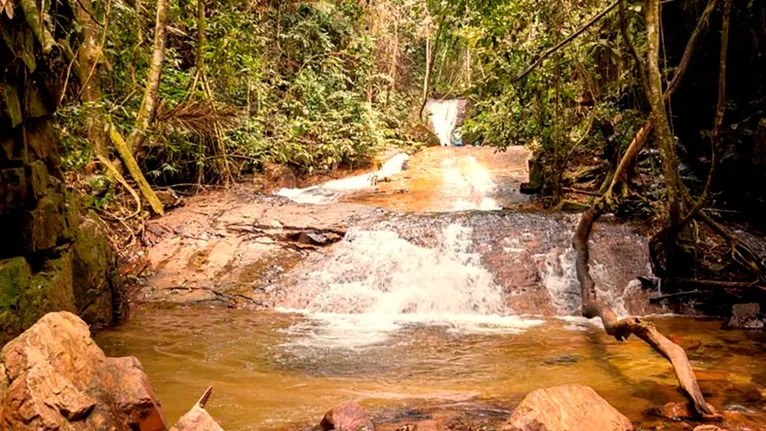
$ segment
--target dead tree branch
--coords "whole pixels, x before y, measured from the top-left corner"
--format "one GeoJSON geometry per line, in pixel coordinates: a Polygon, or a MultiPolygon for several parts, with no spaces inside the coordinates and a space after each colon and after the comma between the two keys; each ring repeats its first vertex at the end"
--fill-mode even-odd
{"type": "Polygon", "coordinates": [[[588,318],[600,317],[607,333],[619,341],[627,339],[630,335],[634,335],[648,344],[670,362],[674,370],[680,386],[698,414],[702,416],[714,415],[713,410],[705,401],[698,384],[696,377],[684,350],[661,334],[651,322],[647,322],[635,317],[619,319],[610,307],[597,299],[596,294],[595,283],[589,272],[589,256],[588,241],[591,229],[595,220],[599,217],[605,206],[604,198],[599,198],[591,208],[582,214],[573,241],[573,246],[576,252],[576,273],[581,286],[582,306],[582,315],[588,318]]]}

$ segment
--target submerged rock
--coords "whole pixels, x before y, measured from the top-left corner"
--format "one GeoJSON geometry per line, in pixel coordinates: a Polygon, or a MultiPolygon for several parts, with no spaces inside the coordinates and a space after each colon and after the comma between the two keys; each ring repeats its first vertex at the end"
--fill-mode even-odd
{"type": "Polygon", "coordinates": [[[320,426],[323,431],[337,430],[342,431],[374,431],[374,426],[365,409],[355,402],[348,402],[335,407],[328,412],[326,414],[320,423],[320,426]]]}
{"type": "Polygon", "coordinates": [[[0,352],[0,400],[0,429],[10,429],[18,431],[57,430],[104,430],[108,429],[146,431],[166,431],[167,425],[158,401],[138,360],[134,358],[108,358],[90,337],[88,326],[80,318],[68,312],[48,313],[21,335],[4,346],[0,352]]]}
{"type": "Polygon", "coordinates": [[[689,404],[684,402],[669,402],[652,410],[655,415],[668,419],[674,420],[678,420],[695,417],[696,416],[689,404]]]}
{"type": "Polygon", "coordinates": [[[622,431],[635,430],[629,419],[611,406],[590,387],[576,384],[571,384],[536,390],[527,395],[513,413],[510,419],[502,429],[508,431],[622,431]]]}
{"type": "Polygon", "coordinates": [[[726,326],[729,328],[744,329],[760,329],[766,327],[766,318],[760,314],[760,305],[757,303],[748,303],[746,304],[737,304],[732,306],[731,317],[726,326]]]}

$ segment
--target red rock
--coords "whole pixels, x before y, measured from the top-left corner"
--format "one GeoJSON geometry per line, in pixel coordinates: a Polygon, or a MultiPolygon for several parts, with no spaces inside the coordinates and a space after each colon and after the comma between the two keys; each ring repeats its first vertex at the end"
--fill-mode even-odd
{"type": "Polygon", "coordinates": [[[653,413],[661,417],[673,420],[677,420],[694,417],[695,415],[687,402],[668,402],[662,406],[654,409],[653,413]]]}
{"type": "Polygon", "coordinates": [[[610,405],[591,388],[583,385],[571,384],[536,390],[527,395],[513,413],[510,419],[503,427],[503,431],[627,431],[635,430],[630,420],[610,405]]]}
{"type": "Polygon", "coordinates": [[[374,427],[365,409],[355,402],[348,402],[333,408],[325,415],[320,424],[321,429],[325,431],[335,430],[344,431],[373,431],[374,427]]]}
{"type": "Polygon", "coordinates": [[[25,332],[4,346],[0,352],[0,375],[6,377],[5,381],[0,380],[0,429],[11,429],[17,431],[59,430],[66,431],[124,430],[151,431],[166,431],[167,427],[163,414],[139,362],[134,358],[108,358],[90,337],[88,327],[80,318],[68,312],[48,313],[25,332]]]}
{"type": "Polygon", "coordinates": [[[128,417],[130,423],[137,425],[140,430],[151,431],[163,431],[167,429],[166,421],[150,383],[139,361],[134,357],[124,357],[120,358],[106,358],[106,368],[120,389],[113,394],[118,409],[128,417]]]}
{"type": "Polygon", "coordinates": [[[223,431],[219,424],[212,418],[206,410],[196,405],[191,410],[183,415],[175,425],[171,429],[171,431],[223,431]]]}

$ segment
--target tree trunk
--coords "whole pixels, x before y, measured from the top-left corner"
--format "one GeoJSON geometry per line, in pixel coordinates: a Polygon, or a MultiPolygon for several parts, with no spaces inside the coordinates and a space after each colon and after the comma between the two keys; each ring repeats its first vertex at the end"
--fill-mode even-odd
{"type": "Polygon", "coordinates": [[[426,39],[426,56],[427,63],[426,68],[426,72],[424,80],[423,96],[421,106],[419,111],[418,118],[422,119],[423,113],[428,100],[428,96],[430,91],[434,64],[435,64],[435,57],[438,52],[439,44],[447,15],[445,11],[440,19],[436,37],[433,44],[430,43],[430,39],[426,39]]]}
{"type": "MultiPolygon", "coordinates": [[[[105,130],[105,114],[101,105],[102,96],[100,76],[97,69],[100,59],[102,47],[98,40],[100,35],[99,27],[95,20],[95,15],[92,8],[93,4],[91,0],[82,0],[78,2],[72,2],[73,9],[76,17],[83,27],[84,31],[84,39],[77,53],[77,59],[79,66],[76,70],[79,81],[82,87],[80,91],[86,120],[86,134],[89,141],[93,146],[96,154],[104,157],[108,156],[107,144],[108,140],[105,130]]],[[[111,2],[109,0],[103,22],[103,35],[106,36],[106,29],[109,24],[111,2]]]]}
{"type": "MultiPolygon", "coordinates": [[[[664,94],[665,103],[669,101],[674,93],[680,85],[681,81],[687,70],[701,34],[706,29],[710,16],[714,10],[718,0],[709,0],[692,34],[687,42],[682,58],[675,70],[674,75],[667,87],[664,94]]],[[[654,126],[651,118],[642,125],[626,151],[626,155],[621,162],[632,164],[636,156],[645,144],[654,126]]],[[[627,178],[628,166],[622,168],[618,167],[618,171],[623,173],[620,175],[614,175],[608,190],[613,190],[619,181],[627,182],[627,178]]]]}
{"type": "Polygon", "coordinates": [[[677,233],[676,228],[680,223],[682,198],[680,187],[679,163],[676,150],[674,137],[671,131],[667,116],[662,88],[662,76],[659,65],[660,39],[660,0],[647,0],[646,17],[648,62],[648,84],[650,92],[648,96],[652,111],[651,116],[662,161],[663,174],[666,186],[668,219],[667,224],[669,228],[666,232],[664,240],[668,268],[673,268],[675,260],[676,238],[677,233]]]}
{"type": "Polygon", "coordinates": [[[157,0],[157,6],[153,53],[148,76],[144,95],[141,106],[136,119],[135,127],[130,136],[128,143],[129,147],[134,154],[138,151],[143,143],[145,134],[154,118],[156,112],[157,102],[163,62],[164,62],[167,27],[167,22],[168,0],[157,0]]]}

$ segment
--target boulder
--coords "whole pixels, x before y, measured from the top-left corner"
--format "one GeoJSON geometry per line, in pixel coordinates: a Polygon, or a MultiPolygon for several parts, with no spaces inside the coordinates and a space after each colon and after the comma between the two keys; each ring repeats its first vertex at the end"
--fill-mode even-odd
{"type": "Polygon", "coordinates": [[[320,426],[323,431],[337,430],[342,431],[374,431],[374,426],[365,409],[355,402],[348,402],[335,407],[328,412],[326,414],[320,423],[320,426]]]}
{"type": "Polygon", "coordinates": [[[4,346],[0,353],[0,428],[19,431],[58,430],[66,431],[118,429],[145,431],[166,431],[167,426],[158,401],[139,362],[134,358],[108,358],[90,337],[88,326],[80,318],[68,312],[48,313],[21,335],[4,346]]]}
{"type": "Polygon", "coordinates": [[[746,329],[763,329],[766,323],[764,318],[760,313],[760,305],[757,303],[748,303],[746,304],[736,304],[732,306],[731,316],[726,326],[729,328],[746,329]]]}
{"type": "Polygon", "coordinates": [[[182,416],[179,420],[170,431],[223,431],[219,424],[212,418],[206,410],[198,405],[195,405],[192,409],[182,416]]]}
{"type": "Polygon", "coordinates": [[[591,388],[583,385],[571,384],[536,390],[527,395],[513,413],[510,419],[503,427],[503,431],[622,431],[635,430],[629,419],[612,407],[591,388]]]}

